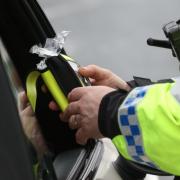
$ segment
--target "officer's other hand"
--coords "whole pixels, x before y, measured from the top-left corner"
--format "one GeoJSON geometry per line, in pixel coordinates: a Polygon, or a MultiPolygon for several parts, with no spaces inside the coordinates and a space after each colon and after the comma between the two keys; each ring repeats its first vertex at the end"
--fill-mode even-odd
{"type": "Polygon", "coordinates": [[[92,85],[108,86],[116,89],[118,88],[123,89],[127,91],[129,91],[131,89],[127,83],[115,74],[109,70],[95,65],[89,65],[85,67],[81,67],[79,70],[79,74],[80,74],[85,77],[90,78],[92,85]]]}
{"type": "Polygon", "coordinates": [[[100,131],[99,132],[98,121],[98,114],[100,103],[102,99],[106,94],[115,90],[115,89],[105,86],[91,86],[87,87],[82,87],[76,88],[71,91],[68,96],[69,103],[70,103],[64,113],[60,114],[61,119],[64,121],[69,123],[69,127],[72,129],[77,129],[75,136],[76,136],[76,142],[80,144],[86,144],[87,140],[91,138],[101,138],[103,137],[100,131]]]}

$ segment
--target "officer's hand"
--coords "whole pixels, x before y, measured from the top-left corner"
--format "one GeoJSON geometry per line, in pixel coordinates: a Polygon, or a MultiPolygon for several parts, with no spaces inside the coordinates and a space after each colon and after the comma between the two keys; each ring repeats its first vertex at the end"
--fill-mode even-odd
{"type": "Polygon", "coordinates": [[[90,78],[92,85],[96,85],[107,86],[114,88],[118,88],[123,89],[129,91],[131,89],[127,83],[115,74],[110,71],[110,70],[102,68],[98,66],[94,65],[89,65],[85,67],[82,67],[79,69],[79,73],[83,76],[89,78],[90,78]]]}
{"type": "Polygon", "coordinates": [[[24,132],[35,148],[39,157],[40,158],[47,149],[44,139],[41,132],[36,118],[32,109],[32,108],[28,102],[28,99],[25,92],[21,92],[20,94],[19,92],[19,112],[22,124],[24,131],[24,132]]]}
{"type": "MultiPolygon", "coordinates": [[[[94,86],[107,86],[116,89],[118,88],[123,89],[127,91],[130,91],[131,88],[130,87],[126,82],[109,70],[107,69],[105,69],[95,65],[87,65],[89,66],[79,68],[79,74],[80,74],[85,77],[90,78],[91,84],[94,86]]],[[[60,110],[59,109],[57,105],[54,101],[51,101],[49,104],[49,108],[54,111],[60,110]]]]}
{"type": "Polygon", "coordinates": [[[103,86],[90,86],[88,87],[82,87],[76,88],[71,91],[68,96],[68,99],[70,103],[68,107],[63,114],[60,115],[61,119],[69,123],[69,127],[72,129],[77,129],[76,134],[76,139],[77,143],[82,144],[86,144],[87,140],[91,138],[101,138],[103,137],[99,130],[98,125],[98,114],[100,103],[103,97],[103,96],[112,91],[114,91],[114,89],[109,87],[103,86]]]}

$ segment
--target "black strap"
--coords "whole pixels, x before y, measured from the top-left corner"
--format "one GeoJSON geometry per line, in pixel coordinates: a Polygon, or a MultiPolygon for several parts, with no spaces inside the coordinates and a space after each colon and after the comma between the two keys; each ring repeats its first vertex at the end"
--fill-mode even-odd
{"type": "Polygon", "coordinates": [[[134,80],[127,82],[130,87],[133,88],[143,86],[149,85],[157,83],[168,83],[169,82],[170,83],[175,82],[171,79],[165,79],[159,80],[156,82],[151,81],[151,79],[145,78],[134,76],[133,77],[134,80]]]}
{"type": "Polygon", "coordinates": [[[139,77],[133,76],[133,78],[134,80],[127,82],[129,86],[133,88],[141,86],[149,85],[155,83],[150,80],[151,79],[139,77]]]}

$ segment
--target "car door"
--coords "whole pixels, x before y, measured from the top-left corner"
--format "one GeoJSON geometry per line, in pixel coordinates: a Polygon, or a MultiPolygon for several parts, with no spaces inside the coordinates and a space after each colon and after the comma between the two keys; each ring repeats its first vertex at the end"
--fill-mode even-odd
{"type": "MultiPolygon", "coordinates": [[[[69,129],[68,125],[60,121],[58,114],[49,110],[48,105],[49,101],[52,99],[51,95],[42,93],[41,89],[42,81],[38,80],[37,86],[38,92],[36,116],[49,150],[53,155],[52,162],[53,160],[56,173],[58,179],[92,179],[95,174],[98,165],[102,157],[103,145],[100,141],[90,140],[85,147],[76,144],[74,136],[75,131],[69,129]],[[94,164],[90,163],[93,158],[94,164]],[[98,154],[98,157],[93,155],[98,154]],[[88,164],[91,164],[90,169],[88,164]]],[[[26,89],[26,80],[29,73],[34,69],[41,58],[29,53],[29,49],[36,44],[44,44],[47,38],[56,36],[56,34],[43,12],[38,3],[34,0],[2,0],[0,3],[0,34],[3,42],[9,54],[21,80],[23,88],[26,89]]],[[[65,54],[64,50],[61,52],[65,54]]]]}
{"type": "Polygon", "coordinates": [[[13,95],[9,81],[2,58],[2,54],[0,52],[0,103],[0,158],[0,179],[7,180],[25,180],[23,179],[30,180],[34,180],[33,169],[32,171],[33,160],[31,155],[30,157],[29,151],[25,137],[21,126],[19,117],[18,112],[16,107],[16,103],[13,95]]]}

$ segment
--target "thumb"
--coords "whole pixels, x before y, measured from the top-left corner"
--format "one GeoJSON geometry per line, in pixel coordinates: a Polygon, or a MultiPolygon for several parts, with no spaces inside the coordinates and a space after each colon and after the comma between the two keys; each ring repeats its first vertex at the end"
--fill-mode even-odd
{"type": "Polygon", "coordinates": [[[85,145],[86,144],[88,139],[85,134],[82,128],[79,128],[76,133],[75,135],[76,141],[77,143],[81,145],[85,145]]]}
{"type": "Polygon", "coordinates": [[[104,75],[104,69],[99,67],[100,66],[92,65],[87,65],[89,66],[79,68],[79,71],[77,72],[81,73],[79,74],[85,77],[90,78],[97,80],[101,79],[104,75]]]}
{"type": "Polygon", "coordinates": [[[22,111],[27,107],[28,99],[26,94],[25,91],[23,91],[18,94],[19,104],[19,110],[22,111]]]}

